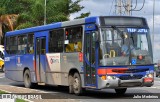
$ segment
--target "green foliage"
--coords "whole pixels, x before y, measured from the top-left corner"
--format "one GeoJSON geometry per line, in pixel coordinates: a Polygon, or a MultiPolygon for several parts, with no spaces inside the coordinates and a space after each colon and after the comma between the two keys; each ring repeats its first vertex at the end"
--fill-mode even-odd
{"type": "Polygon", "coordinates": [[[36,26],[34,23],[30,22],[26,22],[24,23],[20,23],[22,24],[18,25],[16,29],[19,30],[17,29],[22,29],[31,27],[36,26]]]}
{"type": "MultiPolygon", "coordinates": [[[[45,0],[0,0],[0,15],[7,14],[19,14],[18,20],[17,21],[17,25],[13,28],[17,29],[21,29],[23,28],[36,26],[43,25],[44,23],[44,18],[45,0]]],[[[47,19],[46,20],[47,24],[55,22],[65,21],[69,20],[69,18],[70,14],[75,13],[82,10],[84,7],[78,4],[83,0],[73,0],[75,1],[69,0],[46,0],[46,5],[47,3],[46,10],[46,15],[47,19]]],[[[78,17],[75,18],[82,18],[88,16],[89,16],[90,13],[83,13],[78,17]]]]}
{"type": "Polygon", "coordinates": [[[6,92],[0,90],[0,94],[6,94],[6,92]]]}
{"type": "Polygon", "coordinates": [[[1,2],[0,3],[0,7],[5,7],[5,10],[6,14],[19,14],[25,12],[29,12],[27,11],[32,9],[30,7],[33,3],[34,5],[34,0],[0,0],[1,2]]]}
{"type": "Polygon", "coordinates": [[[90,15],[90,12],[86,13],[81,13],[81,15],[80,16],[75,18],[76,19],[87,17],[90,15]]]}
{"type": "Polygon", "coordinates": [[[72,1],[70,1],[69,8],[69,13],[74,13],[82,10],[84,7],[79,5],[79,2],[83,0],[78,0],[74,2],[72,1]]]}
{"type": "Polygon", "coordinates": [[[4,15],[5,13],[5,7],[1,7],[0,10],[0,15],[4,15]]]}

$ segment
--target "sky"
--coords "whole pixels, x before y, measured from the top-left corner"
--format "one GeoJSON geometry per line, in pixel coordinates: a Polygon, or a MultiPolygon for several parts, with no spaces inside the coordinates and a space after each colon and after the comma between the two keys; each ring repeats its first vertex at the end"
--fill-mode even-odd
{"type": "MultiPolygon", "coordinates": [[[[83,12],[89,12],[91,13],[90,16],[111,16],[115,15],[115,1],[117,0],[82,0],[84,1],[80,2],[80,5],[84,6],[84,9],[82,11],[72,14],[70,17],[71,20],[75,18],[75,17],[79,15],[83,12]]],[[[152,46],[154,45],[153,53],[154,59],[154,61],[156,64],[159,59],[160,61],[160,12],[159,8],[160,4],[160,0],[155,0],[155,10],[154,15],[155,13],[154,20],[154,41],[152,46]]],[[[137,9],[140,9],[142,7],[143,3],[143,1],[145,1],[145,3],[143,9],[140,11],[136,11],[132,12],[132,16],[134,16],[143,17],[147,19],[149,27],[150,27],[150,33],[152,38],[153,32],[153,0],[141,0],[137,0],[137,9]]],[[[133,8],[134,8],[136,4],[136,0],[132,0],[132,4],[133,8]]],[[[122,0],[123,2],[128,0],[122,0]]]]}

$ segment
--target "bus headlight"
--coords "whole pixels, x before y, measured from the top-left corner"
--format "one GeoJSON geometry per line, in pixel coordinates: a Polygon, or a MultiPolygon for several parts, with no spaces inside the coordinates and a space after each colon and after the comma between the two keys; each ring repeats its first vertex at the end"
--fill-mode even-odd
{"type": "Polygon", "coordinates": [[[145,83],[152,83],[154,80],[154,74],[152,73],[145,75],[144,82],[145,83]]]}
{"type": "Polygon", "coordinates": [[[152,73],[145,75],[145,77],[153,78],[154,76],[154,74],[152,73]]]}
{"type": "Polygon", "coordinates": [[[107,76],[107,79],[112,80],[112,79],[116,79],[116,77],[114,76],[107,76]]]}
{"type": "Polygon", "coordinates": [[[103,80],[110,80],[117,79],[115,78],[117,77],[113,76],[102,75],[101,78],[103,80]]]}

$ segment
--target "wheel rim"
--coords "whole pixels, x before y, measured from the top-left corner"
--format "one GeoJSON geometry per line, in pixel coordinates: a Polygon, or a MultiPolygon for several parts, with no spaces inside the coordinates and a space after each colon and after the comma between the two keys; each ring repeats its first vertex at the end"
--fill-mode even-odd
{"type": "Polygon", "coordinates": [[[79,90],[79,81],[77,77],[74,79],[73,86],[74,90],[77,91],[79,90]]]}
{"type": "Polygon", "coordinates": [[[25,78],[26,80],[25,81],[26,85],[29,85],[30,81],[30,78],[28,74],[26,74],[25,78]]]}

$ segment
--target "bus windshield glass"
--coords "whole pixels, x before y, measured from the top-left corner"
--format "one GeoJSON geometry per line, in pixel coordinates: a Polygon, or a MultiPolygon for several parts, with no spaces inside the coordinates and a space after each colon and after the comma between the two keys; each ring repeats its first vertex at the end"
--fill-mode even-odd
{"type": "Polygon", "coordinates": [[[115,65],[137,65],[152,64],[152,51],[149,33],[149,29],[141,28],[123,28],[111,27],[109,28],[101,28],[100,31],[100,40],[99,59],[99,64],[100,66],[115,65]]]}

